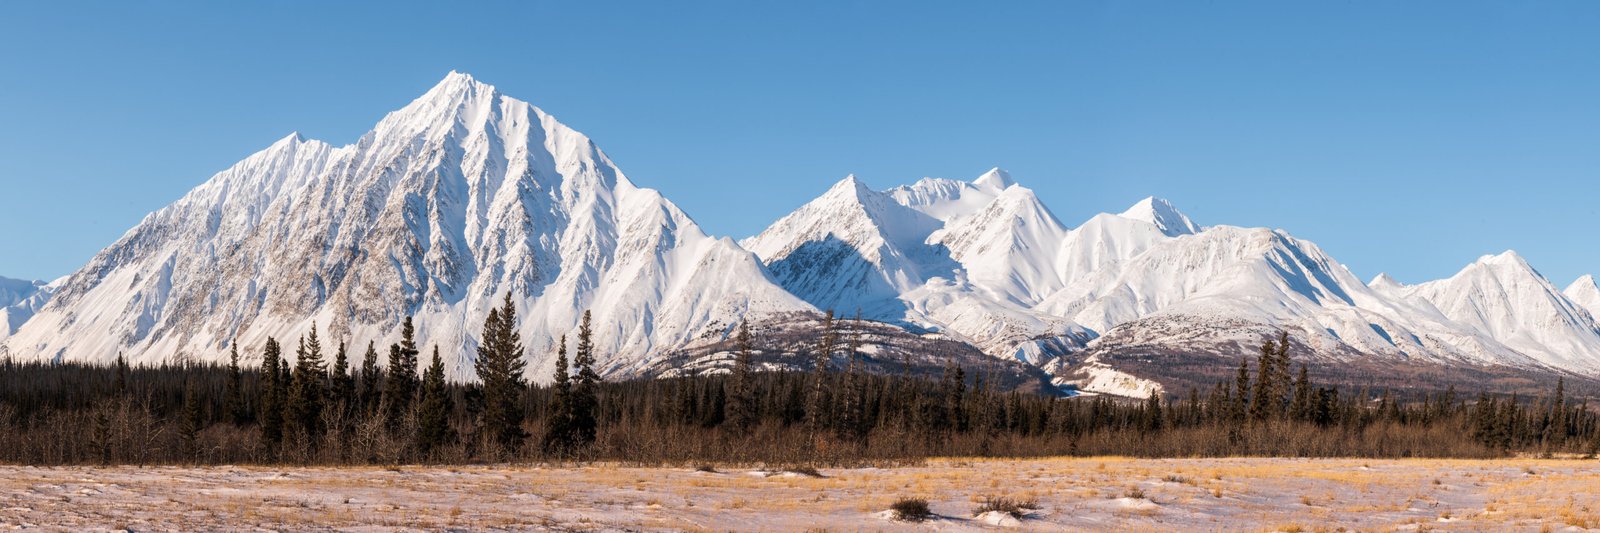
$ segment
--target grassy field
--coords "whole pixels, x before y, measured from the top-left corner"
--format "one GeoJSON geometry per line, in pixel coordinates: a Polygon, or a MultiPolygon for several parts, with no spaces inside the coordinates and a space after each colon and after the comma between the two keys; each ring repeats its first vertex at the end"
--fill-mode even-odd
{"type": "Polygon", "coordinates": [[[1600,530],[1600,460],[1462,460],[1138,459],[1106,457],[1008,460],[938,459],[919,466],[822,470],[819,475],[743,468],[643,468],[602,465],[564,467],[508,466],[360,468],[157,467],[0,467],[0,529],[18,526],[79,530],[353,529],[482,530],[755,531],[1070,530],[1111,531],[1565,531],[1600,530]],[[1018,519],[997,513],[973,517],[980,500],[993,495],[1038,502],[1018,519]],[[896,499],[925,498],[935,516],[924,522],[899,522],[887,511],[896,499]]]}

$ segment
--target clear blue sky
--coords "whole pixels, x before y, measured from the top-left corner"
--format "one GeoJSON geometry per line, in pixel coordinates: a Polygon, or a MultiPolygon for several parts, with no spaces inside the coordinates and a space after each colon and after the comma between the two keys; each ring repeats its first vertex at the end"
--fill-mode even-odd
{"type": "Polygon", "coordinates": [[[1364,278],[1386,269],[1406,283],[1447,276],[1480,255],[1516,248],[1560,286],[1600,267],[1600,30],[1600,2],[1073,2],[909,3],[847,2],[448,3],[262,2],[0,3],[0,276],[50,278],[71,272],[134,224],[233,162],[293,131],[336,144],[351,143],[382,116],[424,92],[451,69],[465,71],[551,113],[595,139],[638,184],[660,189],[716,235],[750,235],[851,172],[878,189],[928,176],[971,178],[994,165],[1008,169],[1070,225],[1153,194],[1169,198],[1202,224],[1273,226],[1317,242],[1364,278]]]}

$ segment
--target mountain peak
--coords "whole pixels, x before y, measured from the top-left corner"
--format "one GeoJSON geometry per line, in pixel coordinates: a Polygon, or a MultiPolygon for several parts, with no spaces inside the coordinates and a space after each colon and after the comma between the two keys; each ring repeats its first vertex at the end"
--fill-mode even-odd
{"type": "Polygon", "coordinates": [[[1592,275],[1583,275],[1562,291],[1562,294],[1574,303],[1586,309],[1592,317],[1600,319],[1600,287],[1592,275]]]}
{"type": "Polygon", "coordinates": [[[1370,288],[1381,290],[1403,288],[1403,284],[1385,272],[1379,274],[1366,285],[1370,288]]]}
{"type": "Polygon", "coordinates": [[[853,174],[849,174],[844,178],[832,185],[825,194],[825,196],[834,197],[844,196],[858,199],[873,192],[863,181],[853,174]]]}
{"type": "Polygon", "coordinates": [[[271,144],[272,147],[276,147],[284,145],[298,144],[306,142],[306,140],[299,131],[294,131],[271,144]]]}
{"type": "Polygon", "coordinates": [[[1499,254],[1493,255],[1485,255],[1479,258],[1475,263],[1484,265],[1495,266],[1506,266],[1531,268],[1528,262],[1519,254],[1514,250],[1507,250],[1499,254]]]}
{"type": "Polygon", "coordinates": [[[994,167],[973,181],[973,184],[981,188],[986,188],[996,190],[1003,190],[1015,184],[1008,172],[998,167],[994,167]]]}
{"type": "Polygon", "coordinates": [[[1198,233],[1201,229],[1167,200],[1151,196],[1140,201],[1119,215],[1123,217],[1148,222],[1157,226],[1166,235],[1175,237],[1181,235],[1198,233]]]}

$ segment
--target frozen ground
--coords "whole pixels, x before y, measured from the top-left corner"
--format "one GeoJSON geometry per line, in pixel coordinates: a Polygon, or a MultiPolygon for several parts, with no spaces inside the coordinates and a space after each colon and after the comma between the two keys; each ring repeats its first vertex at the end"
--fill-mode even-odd
{"type": "Polygon", "coordinates": [[[0,528],[172,530],[333,529],[705,531],[918,531],[922,530],[1305,531],[1329,530],[1574,531],[1600,527],[1600,461],[1519,459],[1494,461],[1222,459],[1145,460],[1118,458],[1010,460],[934,460],[920,467],[825,469],[821,478],[729,468],[713,473],[684,468],[582,467],[333,468],[175,467],[50,468],[0,466],[0,528]],[[973,519],[974,501],[988,494],[1037,498],[1040,508],[1016,522],[992,515],[973,519]],[[885,519],[890,503],[900,496],[926,497],[938,519],[914,524],[885,519]]]}

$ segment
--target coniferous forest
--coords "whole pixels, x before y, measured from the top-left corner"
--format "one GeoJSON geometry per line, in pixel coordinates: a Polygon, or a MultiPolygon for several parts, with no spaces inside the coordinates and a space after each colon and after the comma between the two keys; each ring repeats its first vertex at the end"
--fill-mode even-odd
{"type": "Polygon", "coordinates": [[[325,344],[314,328],[290,346],[271,339],[262,346],[260,368],[242,368],[236,347],[229,355],[230,365],[131,367],[120,358],[115,366],[0,362],[0,462],[31,464],[378,464],[571,461],[603,460],[637,464],[755,463],[794,465],[893,464],[937,456],[1127,455],[1146,457],[1263,456],[1318,457],[1493,457],[1517,454],[1594,454],[1600,450],[1600,422],[1585,400],[1568,399],[1560,383],[1545,396],[1534,398],[1450,391],[1403,401],[1385,391],[1354,391],[1318,385],[1303,367],[1293,368],[1287,336],[1268,342],[1252,357],[1242,357],[1235,379],[1209,388],[1141,401],[1100,397],[1061,398],[1022,391],[1003,392],[957,365],[947,366],[938,379],[861,371],[854,341],[841,338],[829,322],[817,333],[814,354],[819,363],[809,372],[756,372],[751,328],[745,323],[736,331],[734,363],[727,374],[608,383],[599,377],[587,312],[574,339],[561,339],[549,385],[533,386],[527,380],[515,309],[508,295],[503,306],[492,311],[483,326],[471,384],[448,381],[438,347],[423,351],[408,318],[400,340],[385,348],[325,344]],[[824,364],[840,354],[847,365],[824,364]]]}

